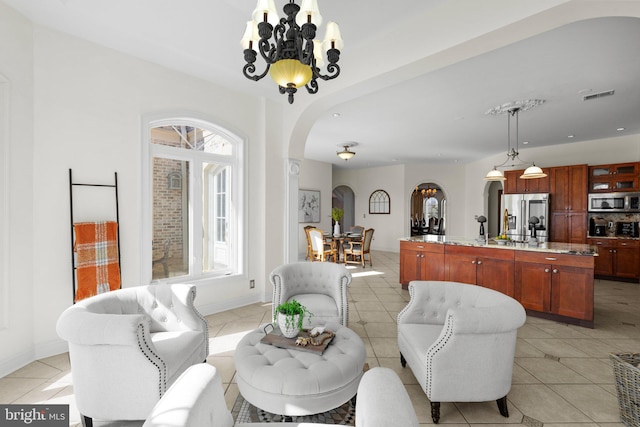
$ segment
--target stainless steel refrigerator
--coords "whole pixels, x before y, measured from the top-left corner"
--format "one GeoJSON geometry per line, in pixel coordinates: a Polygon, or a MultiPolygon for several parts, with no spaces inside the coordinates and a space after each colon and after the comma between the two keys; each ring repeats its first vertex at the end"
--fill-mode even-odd
{"type": "Polygon", "coordinates": [[[508,226],[506,233],[513,240],[519,242],[527,242],[534,234],[540,244],[547,241],[548,237],[549,221],[549,207],[550,195],[547,193],[532,193],[530,194],[507,194],[502,196],[502,206],[501,215],[505,215],[505,209],[507,210],[508,226]]]}

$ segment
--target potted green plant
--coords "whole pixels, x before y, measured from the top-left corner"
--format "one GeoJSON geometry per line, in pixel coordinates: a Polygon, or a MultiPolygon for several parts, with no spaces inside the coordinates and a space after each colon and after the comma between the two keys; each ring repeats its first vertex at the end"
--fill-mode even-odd
{"type": "Polygon", "coordinates": [[[297,300],[293,299],[278,305],[275,310],[274,318],[283,335],[288,338],[292,338],[297,337],[299,332],[303,327],[304,319],[307,314],[309,319],[314,315],[306,309],[306,307],[302,305],[297,300]]]}
{"type": "Polygon", "coordinates": [[[334,229],[334,236],[339,236],[340,234],[340,227],[339,222],[343,216],[344,214],[344,210],[340,208],[334,207],[331,214],[332,218],[335,222],[334,229]]]}

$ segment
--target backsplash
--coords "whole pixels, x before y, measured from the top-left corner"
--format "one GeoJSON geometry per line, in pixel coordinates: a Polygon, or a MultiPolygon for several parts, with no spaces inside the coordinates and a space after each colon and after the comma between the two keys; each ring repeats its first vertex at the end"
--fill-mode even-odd
{"type": "MultiPolygon", "coordinates": [[[[588,213],[588,219],[587,226],[590,227],[591,223],[592,218],[599,223],[606,223],[606,235],[603,237],[616,237],[616,222],[640,222],[640,213],[588,213]]],[[[590,228],[588,228],[590,237],[592,234],[590,228]]]]}

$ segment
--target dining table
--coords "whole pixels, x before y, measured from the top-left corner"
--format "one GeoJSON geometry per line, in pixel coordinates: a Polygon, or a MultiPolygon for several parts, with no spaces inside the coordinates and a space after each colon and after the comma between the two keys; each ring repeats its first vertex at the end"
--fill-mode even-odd
{"type": "Polygon", "coordinates": [[[344,244],[351,241],[362,241],[362,234],[356,233],[347,233],[349,232],[336,235],[328,233],[324,233],[323,236],[327,242],[332,241],[336,243],[338,253],[337,258],[335,262],[339,262],[344,256],[344,244]]]}

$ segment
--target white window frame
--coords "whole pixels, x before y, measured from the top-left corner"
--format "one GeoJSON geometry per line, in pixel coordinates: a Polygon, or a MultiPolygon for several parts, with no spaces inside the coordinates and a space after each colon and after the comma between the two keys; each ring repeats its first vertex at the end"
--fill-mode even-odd
{"type": "Polygon", "coordinates": [[[245,268],[247,253],[247,247],[245,239],[247,222],[244,210],[246,199],[245,179],[246,169],[244,150],[245,141],[240,136],[216,124],[212,121],[189,114],[187,115],[168,115],[161,118],[147,117],[143,118],[142,135],[142,214],[141,283],[198,283],[236,275],[245,275],[245,268]],[[189,275],[180,276],[156,280],[152,279],[153,199],[153,183],[151,177],[153,169],[153,158],[159,156],[176,160],[193,162],[189,170],[189,242],[189,275]],[[231,268],[214,272],[203,272],[203,250],[202,239],[195,240],[194,236],[202,236],[203,225],[201,220],[202,206],[202,198],[194,193],[195,186],[202,188],[202,163],[213,163],[228,164],[232,168],[227,178],[230,182],[230,216],[234,216],[236,224],[229,231],[230,259],[231,268]],[[150,143],[150,132],[152,128],[170,125],[180,125],[191,126],[210,130],[225,137],[233,146],[233,156],[213,154],[150,143]]]}

